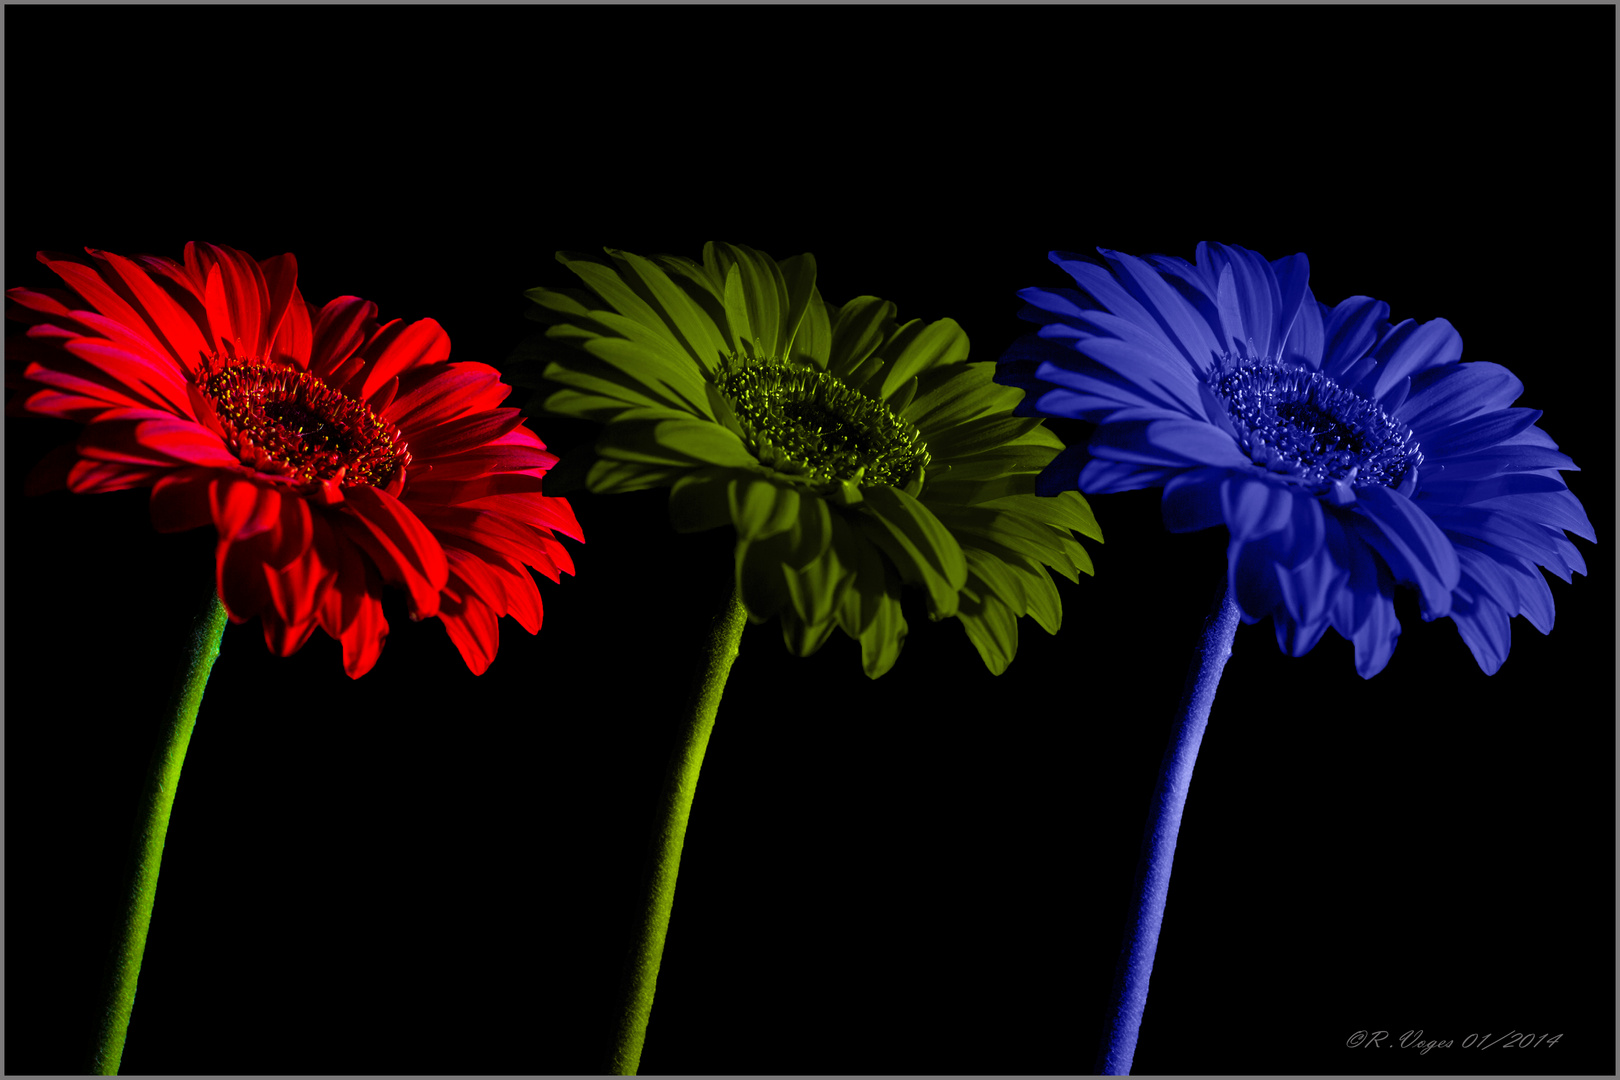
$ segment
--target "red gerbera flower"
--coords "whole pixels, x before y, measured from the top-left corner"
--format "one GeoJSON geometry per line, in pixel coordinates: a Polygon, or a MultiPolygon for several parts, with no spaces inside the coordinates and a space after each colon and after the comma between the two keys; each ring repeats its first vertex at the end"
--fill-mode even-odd
{"type": "Polygon", "coordinates": [[[260,616],[269,648],[285,657],[303,646],[317,626],[342,643],[345,671],[356,679],[374,666],[388,632],[379,596],[384,581],[406,589],[412,619],[438,615],[473,673],[486,671],[498,649],[498,618],[508,613],[533,635],[542,625],[542,600],[526,565],[554,579],[574,568],[556,533],[583,539],[567,500],[542,494],[542,477],[556,461],[513,408],[497,408],[511,390],[487,364],[448,361],[450,338],[435,320],[378,322],[374,303],[342,295],[318,309],[301,298],[291,253],[260,262],[230,248],[188,242],[182,260],[88,250],[89,264],[45,251],[38,255],[71,289],[9,289],[11,318],[30,324],[25,340],[8,343],[21,371],[24,409],[87,424],[76,443],[53,452],[33,470],[25,490],[109,491],[152,485],[152,521],[161,532],[215,524],[217,589],[233,623],[260,616]]]}

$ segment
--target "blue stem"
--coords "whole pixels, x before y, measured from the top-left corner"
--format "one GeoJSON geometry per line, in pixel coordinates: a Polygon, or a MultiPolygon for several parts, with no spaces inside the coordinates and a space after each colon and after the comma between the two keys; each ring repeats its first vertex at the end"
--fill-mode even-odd
{"type": "Polygon", "coordinates": [[[1167,898],[1176,840],[1196,759],[1222,670],[1229,656],[1240,615],[1229,587],[1223,584],[1189,668],[1176,727],[1162,761],[1157,787],[1151,804],[1133,894],[1132,908],[1118,963],[1110,1005],[1108,1029],[1095,1070],[1098,1075],[1129,1075],[1146,1003],[1155,954],[1167,898]]]}

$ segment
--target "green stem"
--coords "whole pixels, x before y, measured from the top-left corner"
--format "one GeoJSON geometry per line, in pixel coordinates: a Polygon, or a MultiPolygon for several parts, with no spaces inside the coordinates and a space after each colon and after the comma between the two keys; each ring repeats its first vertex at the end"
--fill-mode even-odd
{"type": "Polygon", "coordinates": [[[723,609],[714,618],[701,655],[701,664],[665,778],[659,804],[642,907],[627,968],[620,1013],[607,1072],[611,1075],[636,1076],[645,1039],[672,908],[681,854],[700,770],[729,671],[736,656],[747,615],[734,582],[729,588],[723,609]]]}
{"type": "Polygon", "coordinates": [[[96,1046],[89,1070],[94,1075],[118,1075],[154,903],[162,852],[179,777],[209,675],[218,653],[227,615],[217,593],[211,590],[207,608],[194,620],[183,669],[179,674],[160,742],[152,758],[140,802],[134,840],[133,863],[124,895],[124,908],[111,955],[96,1046]]]}

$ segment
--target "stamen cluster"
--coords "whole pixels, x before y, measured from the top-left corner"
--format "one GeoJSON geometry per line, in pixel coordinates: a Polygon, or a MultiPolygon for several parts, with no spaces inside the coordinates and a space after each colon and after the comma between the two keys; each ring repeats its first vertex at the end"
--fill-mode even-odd
{"type": "Polygon", "coordinates": [[[214,368],[199,387],[212,403],[227,443],[243,463],[259,471],[284,477],[298,486],[333,481],[345,487],[359,485],[385,486],[412,458],[398,428],[379,418],[369,406],[332,388],[308,372],[251,361],[214,368]]]}
{"type": "Polygon", "coordinates": [[[742,359],[731,357],[723,360],[715,382],[732,407],[748,443],[762,463],[782,472],[820,483],[851,481],[904,487],[931,460],[918,428],[896,415],[889,407],[851,388],[827,371],[772,359],[742,359]]]}
{"type": "Polygon", "coordinates": [[[1292,474],[1297,481],[1321,494],[1339,481],[1358,487],[1401,486],[1424,459],[1411,431],[1380,406],[1343,387],[1324,374],[1268,359],[1220,364],[1209,379],[1216,394],[1224,401],[1242,447],[1257,464],[1292,474]]]}

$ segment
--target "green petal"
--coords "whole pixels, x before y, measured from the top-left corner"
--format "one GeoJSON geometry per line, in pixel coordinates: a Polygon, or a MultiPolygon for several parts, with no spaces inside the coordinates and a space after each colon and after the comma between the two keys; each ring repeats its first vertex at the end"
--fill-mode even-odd
{"type": "Polygon", "coordinates": [[[756,336],[750,319],[747,299],[740,269],[732,265],[724,278],[724,298],[727,320],[727,329],[730,342],[730,352],[739,357],[752,355],[743,342],[752,342],[756,336]]]}
{"type": "Polygon", "coordinates": [[[664,331],[670,345],[680,351],[681,343],[668,330],[661,318],[620,276],[614,267],[605,265],[588,256],[560,251],[556,258],[580,278],[585,285],[615,311],[650,329],[664,331]]]}
{"type": "Polygon", "coordinates": [[[813,254],[805,253],[785,260],[780,265],[780,271],[786,284],[787,298],[787,307],[781,330],[782,343],[778,356],[785,359],[792,355],[797,344],[797,337],[815,294],[816,263],[813,254]]]}
{"type": "Polygon", "coordinates": [[[832,345],[832,332],[827,307],[820,293],[816,290],[812,292],[803,318],[793,342],[790,358],[810,363],[821,369],[827,369],[832,345]]]}
{"type": "Polygon", "coordinates": [[[978,507],[968,508],[939,508],[938,516],[966,544],[973,546],[977,540],[984,539],[1017,553],[1051,564],[1065,561],[1065,549],[1061,542],[1068,534],[1018,512],[1006,510],[988,511],[978,507]]]}
{"type": "Polygon", "coordinates": [[[878,595],[875,616],[860,636],[863,668],[869,678],[876,679],[891,669],[899,655],[908,630],[896,588],[893,593],[885,591],[878,595]]]}
{"type": "Polygon", "coordinates": [[[884,350],[889,359],[879,396],[885,401],[906,382],[933,368],[965,361],[969,351],[968,336],[953,319],[945,318],[911,330],[917,321],[908,324],[884,350]]]}
{"type": "Polygon", "coordinates": [[[730,307],[730,267],[735,266],[739,271],[742,294],[746,305],[747,323],[752,329],[751,337],[759,351],[755,355],[782,356],[780,333],[789,305],[788,289],[781,270],[774,261],[764,254],[740,245],[709,242],[704,247],[704,263],[723,280],[727,280],[728,312],[730,307]]]}
{"type": "Polygon", "coordinates": [[[789,651],[794,655],[802,658],[812,655],[823,646],[834,628],[834,624],[830,622],[820,623],[805,623],[790,609],[785,608],[780,612],[784,641],[789,651]]]}
{"type": "Polygon", "coordinates": [[[931,433],[986,416],[1010,414],[1022,398],[1022,391],[992,383],[997,365],[993,363],[970,363],[959,369],[938,369],[926,372],[919,379],[919,394],[905,411],[905,418],[915,425],[928,437],[931,433]]]}
{"type": "Polygon", "coordinates": [[[923,585],[929,594],[932,610],[936,617],[948,616],[956,611],[959,591],[966,578],[966,564],[957,540],[928,508],[914,498],[893,488],[879,485],[866,490],[862,514],[856,519],[862,528],[895,564],[902,580],[923,585]]]}
{"type": "Polygon", "coordinates": [[[686,472],[684,467],[669,468],[641,463],[607,459],[598,459],[591,464],[586,475],[586,485],[590,491],[597,493],[620,493],[650,489],[669,485],[686,472]]]}
{"type": "Polygon", "coordinates": [[[685,468],[711,466],[747,467],[758,463],[734,433],[711,421],[696,419],[671,419],[650,415],[641,410],[631,410],[605,426],[596,443],[596,450],[603,457],[620,461],[681,466],[685,468]]]}
{"type": "Polygon", "coordinates": [[[733,476],[727,484],[728,504],[731,518],[741,539],[747,540],[760,539],[790,530],[800,516],[800,495],[794,487],[785,484],[779,485],[759,476],[733,476]]]}
{"type": "Polygon", "coordinates": [[[751,622],[765,622],[791,601],[786,582],[784,558],[791,542],[788,532],[779,532],[773,535],[752,540],[739,536],[735,551],[735,571],[738,588],[751,622]]]}
{"type": "Polygon", "coordinates": [[[936,509],[943,506],[972,506],[999,499],[1013,497],[1044,498],[1035,494],[1038,471],[1030,471],[978,480],[959,480],[939,469],[926,483],[925,502],[936,509]]]}
{"type": "MultiPolygon", "coordinates": [[[[1024,612],[1028,614],[1049,634],[1056,634],[1060,628],[1062,619],[1061,600],[1055,584],[1043,565],[1036,560],[1027,557],[1013,560],[996,560],[1023,584],[1024,612]]],[[[984,558],[994,558],[985,552],[984,558]]]]}
{"type": "Polygon", "coordinates": [[[729,490],[731,481],[738,474],[732,469],[706,468],[683,475],[673,486],[670,495],[669,509],[672,526],[680,533],[698,532],[733,523],[729,490]]]}
{"type": "MultiPolygon", "coordinates": [[[[895,575],[893,569],[886,566],[879,550],[840,513],[832,516],[832,544],[842,565],[849,568],[853,575],[850,588],[844,593],[839,606],[838,621],[846,633],[858,640],[879,614],[886,581],[895,575]]],[[[900,587],[896,578],[894,588],[900,587]]]]}
{"type": "Polygon", "coordinates": [[[1023,436],[1043,422],[1039,419],[1009,416],[980,418],[928,433],[925,438],[929,450],[935,462],[955,465],[955,459],[968,458],[1003,446],[1023,436]]]}
{"type": "Polygon", "coordinates": [[[663,324],[670,334],[705,371],[713,371],[726,348],[722,335],[709,317],[652,261],[635,254],[609,249],[609,253],[621,267],[621,277],[661,315],[663,324]]]}
{"type": "Polygon", "coordinates": [[[862,384],[881,367],[881,360],[866,366],[867,361],[883,340],[885,324],[894,320],[895,305],[871,296],[861,296],[845,304],[839,312],[832,328],[832,344],[828,366],[828,371],[853,389],[861,389],[862,384]]]}
{"type": "Polygon", "coordinates": [[[1067,490],[1056,496],[1044,496],[1024,495],[1011,498],[981,501],[980,505],[985,509],[1003,509],[1012,510],[1055,526],[1075,531],[1099,542],[1104,540],[1091,508],[1079,491],[1067,490]]]}
{"type": "Polygon", "coordinates": [[[790,567],[785,570],[785,578],[794,609],[809,625],[825,624],[830,626],[854,580],[854,574],[840,562],[836,548],[830,547],[820,556],[797,569],[790,567]]]}
{"type": "Polygon", "coordinates": [[[821,497],[807,493],[800,499],[797,517],[793,525],[795,546],[789,557],[789,566],[794,569],[802,568],[823,557],[829,546],[832,532],[831,519],[833,515],[826,501],[821,497]]]}
{"type": "Polygon", "coordinates": [[[979,602],[967,601],[957,616],[986,666],[995,675],[1002,674],[1015,656],[1017,649],[1017,617],[1007,606],[992,594],[979,602]]]}
{"type": "Polygon", "coordinates": [[[1017,578],[1007,564],[989,552],[968,546],[963,551],[969,570],[965,591],[981,597],[994,596],[1002,600],[1017,616],[1025,611],[1023,583],[1017,578]]]}
{"type": "Polygon", "coordinates": [[[640,386],[659,403],[712,420],[704,387],[705,381],[692,361],[674,350],[667,342],[652,344],[602,336],[585,337],[574,327],[558,326],[547,332],[549,337],[578,346],[595,364],[581,358],[558,361],[558,368],[587,371],[596,366],[599,375],[626,387],[640,386]]]}
{"type": "Polygon", "coordinates": [[[954,460],[941,470],[937,461],[930,472],[937,480],[958,483],[969,480],[989,480],[1001,478],[1013,473],[1039,473],[1055,456],[1050,448],[1039,445],[1015,444],[980,453],[970,458],[954,460]]]}

